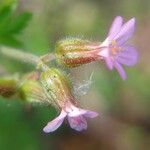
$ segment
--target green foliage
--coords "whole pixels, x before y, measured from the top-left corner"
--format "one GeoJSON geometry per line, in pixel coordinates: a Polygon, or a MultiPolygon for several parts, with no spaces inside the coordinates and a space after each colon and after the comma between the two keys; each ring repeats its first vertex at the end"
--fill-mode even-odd
{"type": "Polygon", "coordinates": [[[17,37],[16,35],[20,33],[27,25],[32,16],[31,13],[25,12],[17,15],[15,14],[15,10],[13,6],[13,4],[6,6],[0,10],[0,43],[1,45],[5,45],[19,47],[23,45],[21,41],[17,39],[17,37]]]}
{"type": "Polygon", "coordinates": [[[44,141],[40,141],[41,137],[43,138],[43,134],[41,130],[41,129],[50,117],[50,116],[54,116],[55,113],[53,109],[50,111],[49,107],[41,107],[35,108],[37,107],[31,108],[25,107],[25,105],[21,102],[14,99],[10,99],[12,100],[11,102],[8,100],[0,98],[0,116],[1,120],[0,127],[0,149],[3,150],[34,150],[47,149],[44,145],[44,141]],[[42,149],[40,146],[42,143],[42,149]]]}
{"type": "Polygon", "coordinates": [[[101,93],[103,97],[107,108],[111,110],[112,109],[116,109],[118,107],[120,99],[121,91],[121,81],[120,77],[116,76],[117,72],[114,71],[110,73],[109,74],[108,70],[102,69],[101,72],[102,73],[98,73],[95,78],[95,83],[96,89],[101,96],[101,93]]]}

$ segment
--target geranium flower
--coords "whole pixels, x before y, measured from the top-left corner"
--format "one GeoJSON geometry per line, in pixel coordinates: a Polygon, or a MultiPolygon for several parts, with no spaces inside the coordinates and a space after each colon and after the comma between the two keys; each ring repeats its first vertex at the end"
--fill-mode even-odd
{"type": "Polygon", "coordinates": [[[124,24],[123,25],[123,21],[122,17],[119,16],[115,18],[111,26],[108,36],[100,46],[104,48],[99,52],[100,57],[101,55],[103,60],[104,59],[108,68],[111,70],[114,68],[116,68],[121,77],[125,80],[126,78],[126,74],[122,66],[122,65],[131,66],[135,65],[137,62],[138,55],[136,50],[133,46],[126,43],[129,38],[131,38],[134,32],[135,28],[135,18],[130,19],[129,21],[124,24]]]}
{"type": "Polygon", "coordinates": [[[76,38],[71,38],[62,40],[57,43],[55,48],[56,52],[56,58],[58,62],[64,66],[69,67],[75,67],[95,61],[105,60],[106,64],[111,71],[115,67],[124,81],[126,78],[126,74],[122,66],[122,65],[131,66],[135,65],[137,63],[137,59],[138,55],[136,50],[133,46],[126,43],[129,38],[131,38],[134,32],[135,26],[135,18],[130,19],[129,21],[124,24],[123,25],[123,21],[122,17],[119,16],[114,19],[107,38],[102,43],[98,42],[94,43],[90,41],[85,40],[76,38]]]}
{"type": "Polygon", "coordinates": [[[67,103],[65,108],[63,108],[59,116],[57,117],[53,120],[49,122],[48,123],[44,128],[43,131],[47,133],[55,131],[55,130],[61,126],[65,118],[67,117],[70,127],[75,130],[78,131],[86,130],[87,128],[87,123],[86,118],[93,118],[97,116],[98,114],[95,112],[79,108],[75,106],[69,102],[70,103],[67,103]]]}
{"type": "Polygon", "coordinates": [[[49,68],[49,69],[41,74],[41,82],[49,99],[49,102],[55,107],[61,111],[60,115],[53,120],[48,123],[44,128],[43,131],[47,133],[55,131],[58,127],[60,127],[63,122],[65,118],[67,118],[71,128],[76,129],[74,130],[81,131],[87,129],[87,123],[86,118],[93,118],[97,116],[99,114],[98,113],[91,111],[79,108],[76,100],[72,93],[71,88],[67,79],[67,77],[64,72],[60,71],[59,69],[53,68],[49,68]]]}

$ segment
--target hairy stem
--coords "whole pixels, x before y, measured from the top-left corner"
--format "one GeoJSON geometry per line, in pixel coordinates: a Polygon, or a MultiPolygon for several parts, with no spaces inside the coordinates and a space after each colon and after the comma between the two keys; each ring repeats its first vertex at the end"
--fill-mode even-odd
{"type": "MultiPolygon", "coordinates": [[[[45,62],[44,62],[44,58],[46,59],[49,58],[49,61],[53,60],[54,59],[54,55],[52,54],[51,55],[45,55],[44,57],[38,57],[38,56],[36,56],[37,55],[31,54],[31,53],[26,53],[26,52],[24,52],[22,50],[11,48],[10,47],[4,47],[4,46],[2,46],[0,47],[0,53],[8,57],[9,57],[16,60],[18,60],[27,63],[31,64],[35,66],[39,69],[43,71],[47,70],[49,67],[45,64],[45,62]],[[46,58],[45,56],[47,56],[46,58]],[[52,57],[50,58],[50,56],[52,57]]],[[[46,61],[47,61],[47,60],[46,61]]]]}
{"type": "Polygon", "coordinates": [[[13,59],[21,61],[27,63],[31,64],[36,66],[39,62],[39,57],[35,55],[29,53],[23,52],[23,51],[8,47],[0,47],[0,53],[4,55],[13,59]]]}
{"type": "Polygon", "coordinates": [[[55,59],[55,55],[51,53],[49,53],[40,57],[43,62],[46,63],[51,61],[55,59]]]}

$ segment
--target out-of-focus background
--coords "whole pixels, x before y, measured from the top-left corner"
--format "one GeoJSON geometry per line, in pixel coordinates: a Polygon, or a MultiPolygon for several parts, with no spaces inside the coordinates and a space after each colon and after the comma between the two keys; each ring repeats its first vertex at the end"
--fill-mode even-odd
{"type": "MultiPolygon", "coordinates": [[[[82,83],[84,79],[88,80],[92,72],[94,72],[93,78],[93,82],[87,94],[78,98],[84,107],[100,112],[98,118],[89,120],[87,131],[79,133],[70,129],[68,125],[64,123],[56,132],[49,134],[43,133],[42,129],[48,121],[55,117],[58,113],[52,107],[37,105],[31,107],[23,103],[19,100],[13,99],[5,99],[0,96],[0,150],[78,150],[146,150],[150,149],[150,69],[149,65],[150,61],[150,1],[146,0],[70,0],[0,0],[0,45],[4,45],[22,49],[29,52],[41,55],[54,50],[55,42],[63,38],[70,37],[80,37],[95,41],[103,41],[115,16],[119,15],[124,17],[126,21],[132,17],[136,17],[136,30],[132,42],[137,47],[139,54],[139,63],[134,67],[130,68],[126,68],[128,79],[123,82],[116,71],[108,71],[103,63],[96,62],[77,68],[71,70],[73,78],[82,83]]],[[[1,76],[7,74],[11,75],[16,73],[23,74],[33,70],[31,66],[0,56],[0,72],[1,76]]]]}

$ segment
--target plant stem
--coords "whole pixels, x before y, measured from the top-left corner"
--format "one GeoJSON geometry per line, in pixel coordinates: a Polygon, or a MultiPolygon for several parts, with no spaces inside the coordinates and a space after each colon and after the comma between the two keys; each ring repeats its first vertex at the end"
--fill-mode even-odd
{"type": "Polygon", "coordinates": [[[28,53],[24,52],[21,50],[8,47],[1,46],[0,49],[0,53],[4,55],[13,59],[21,61],[27,63],[31,64],[37,67],[37,69],[39,69],[43,71],[45,71],[50,68],[45,64],[45,60],[47,63],[48,59],[47,61],[48,58],[50,62],[51,61],[56,58],[54,56],[53,54],[44,55],[43,57],[39,57],[33,54],[28,53]]]}
{"type": "Polygon", "coordinates": [[[39,62],[39,57],[35,55],[29,53],[23,52],[23,51],[8,47],[5,47],[1,46],[0,49],[0,53],[6,56],[14,59],[17,60],[27,63],[29,63],[35,66],[37,66],[37,65],[39,62]]]}
{"type": "Polygon", "coordinates": [[[48,54],[41,56],[40,59],[45,63],[49,62],[55,59],[55,55],[51,53],[48,53],[48,54]]]}

